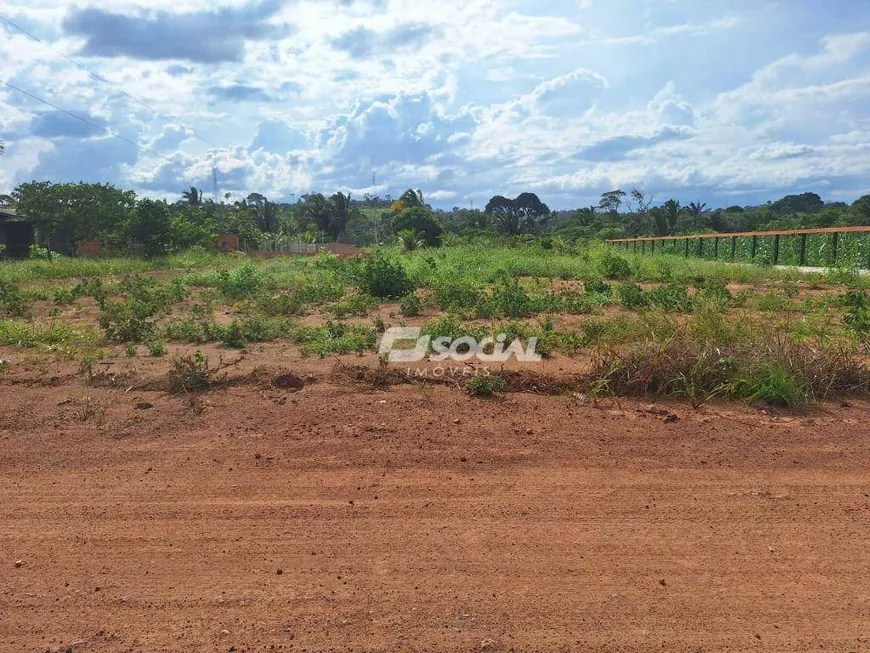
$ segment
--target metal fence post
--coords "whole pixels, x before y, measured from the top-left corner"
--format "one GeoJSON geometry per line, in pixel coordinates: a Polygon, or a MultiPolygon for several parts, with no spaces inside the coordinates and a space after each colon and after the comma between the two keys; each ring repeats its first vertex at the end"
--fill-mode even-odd
{"type": "Polygon", "coordinates": [[[805,233],[801,235],[799,255],[799,266],[804,266],[806,262],[806,253],[807,235],[805,233]]]}
{"type": "Polygon", "coordinates": [[[780,234],[774,235],[773,265],[777,265],[779,258],[780,238],[780,234]]]}
{"type": "Polygon", "coordinates": [[[753,234],[751,244],[751,254],[750,258],[754,261],[756,253],[757,247],[757,236],[753,234]]]}
{"type": "Polygon", "coordinates": [[[832,265],[836,267],[837,261],[838,249],[839,233],[834,233],[832,236],[832,265]]]}
{"type": "Polygon", "coordinates": [[[685,240],[685,258],[688,258],[689,254],[689,246],[690,246],[688,237],[685,240]]]}
{"type": "Polygon", "coordinates": [[[735,259],[736,253],[737,237],[735,236],[731,238],[731,256],[730,256],[732,263],[735,259]]]}
{"type": "Polygon", "coordinates": [[[714,260],[718,260],[719,250],[719,238],[717,237],[715,238],[714,239],[714,260]]]}

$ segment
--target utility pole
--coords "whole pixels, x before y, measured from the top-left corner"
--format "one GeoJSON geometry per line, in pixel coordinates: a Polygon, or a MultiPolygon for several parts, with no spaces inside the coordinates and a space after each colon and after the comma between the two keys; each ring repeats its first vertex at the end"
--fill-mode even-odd
{"type": "Polygon", "coordinates": [[[217,170],[216,166],[213,166],[212,174],[213,180],[213,199],[215,204],[217,204],[219,195],[218,190],[218,183],[217,170]]]}

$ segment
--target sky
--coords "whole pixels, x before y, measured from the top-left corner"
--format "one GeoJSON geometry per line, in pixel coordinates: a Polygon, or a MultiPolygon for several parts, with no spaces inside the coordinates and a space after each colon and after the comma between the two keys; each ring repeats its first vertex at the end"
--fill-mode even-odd
{"type": "Polygon", "coordinates": [[[0,162],[0,194],[27,180],[108,182],[146,196],[176,199],[192,184],[211,196],[216,169],[219,195],[239,199],[253,191],[284,202],[309,192],[399,195],[408,187],[422,189],[427,201],[440,208],[484,206],[491,196],[535,192],[554,209],[594,205],[605,190],[638,188],[660,203],[671,197],[718,206],[757,204],[797,192],[813,191],[829,201],[850,201],[870,192],[870,4],[864,0],[401,0],[121,0],[5,0],[0,16],[40,39],[36,41],[0,19],[0,82],[0,107],[0,136],[7,144],[0,162]]]}

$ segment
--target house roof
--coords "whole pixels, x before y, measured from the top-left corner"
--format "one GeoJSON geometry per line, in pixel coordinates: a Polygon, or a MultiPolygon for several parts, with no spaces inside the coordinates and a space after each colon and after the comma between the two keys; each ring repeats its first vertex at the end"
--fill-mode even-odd
{"type": "Polygon", "coordinates": [[[9,207],[0,207],[0,222],[31,222],[30,218],[26,215],[20,214],[13,208],[9,207]]]}

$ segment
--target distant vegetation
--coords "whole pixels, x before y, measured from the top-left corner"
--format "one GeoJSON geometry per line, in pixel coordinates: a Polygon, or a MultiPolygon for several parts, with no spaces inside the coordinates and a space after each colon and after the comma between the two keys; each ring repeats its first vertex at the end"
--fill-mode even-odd
{"type": "MultiPolygon", "coordinates": [[[[256,192],[238,200],[228,194],[216,201],[192,187],[180,194],[177,202],[148,199],[107,184],[54,184],[47,182],[27,182],[17,187],[10,196],[0,196],[0,207],[13,208],[36,221],[39,243],[44,246],[52,237],[61,235],[73,244],[98,239],[107,253],[121,255],[137,252],[149,257],[198,248],[216,249],[219,235],[235,235],[252,249],[269,249],[286,243],[338,241],[357,245],[398,244],[406,250],[437,246],[453,239],[484,238],[505,243],[559,240],[570,244],[584,239],[719,232],[729,232],[870,224],[870,194],[850,204],[840,202],[826,203],[815,193],[796,194],[756,207],[733,206],[713,209],[698,201],[683,205],[673,198],[658,204],[644,192],[615,190],[602,194],[598,205],[567,211],[552,211],[536,194],[525,192],[512,199],[499,195],[492,197],[482,210],[454,207],[451,211],[433,210],[419,190],[408,190],[399,198],[366,195],[360,199],[338,191],[329,196],[318,193],[306,194],[293,203],[274,202],[256,192]]],[[[32,253],[43,257],[47,252],[36,247],[32,253]]]]}

